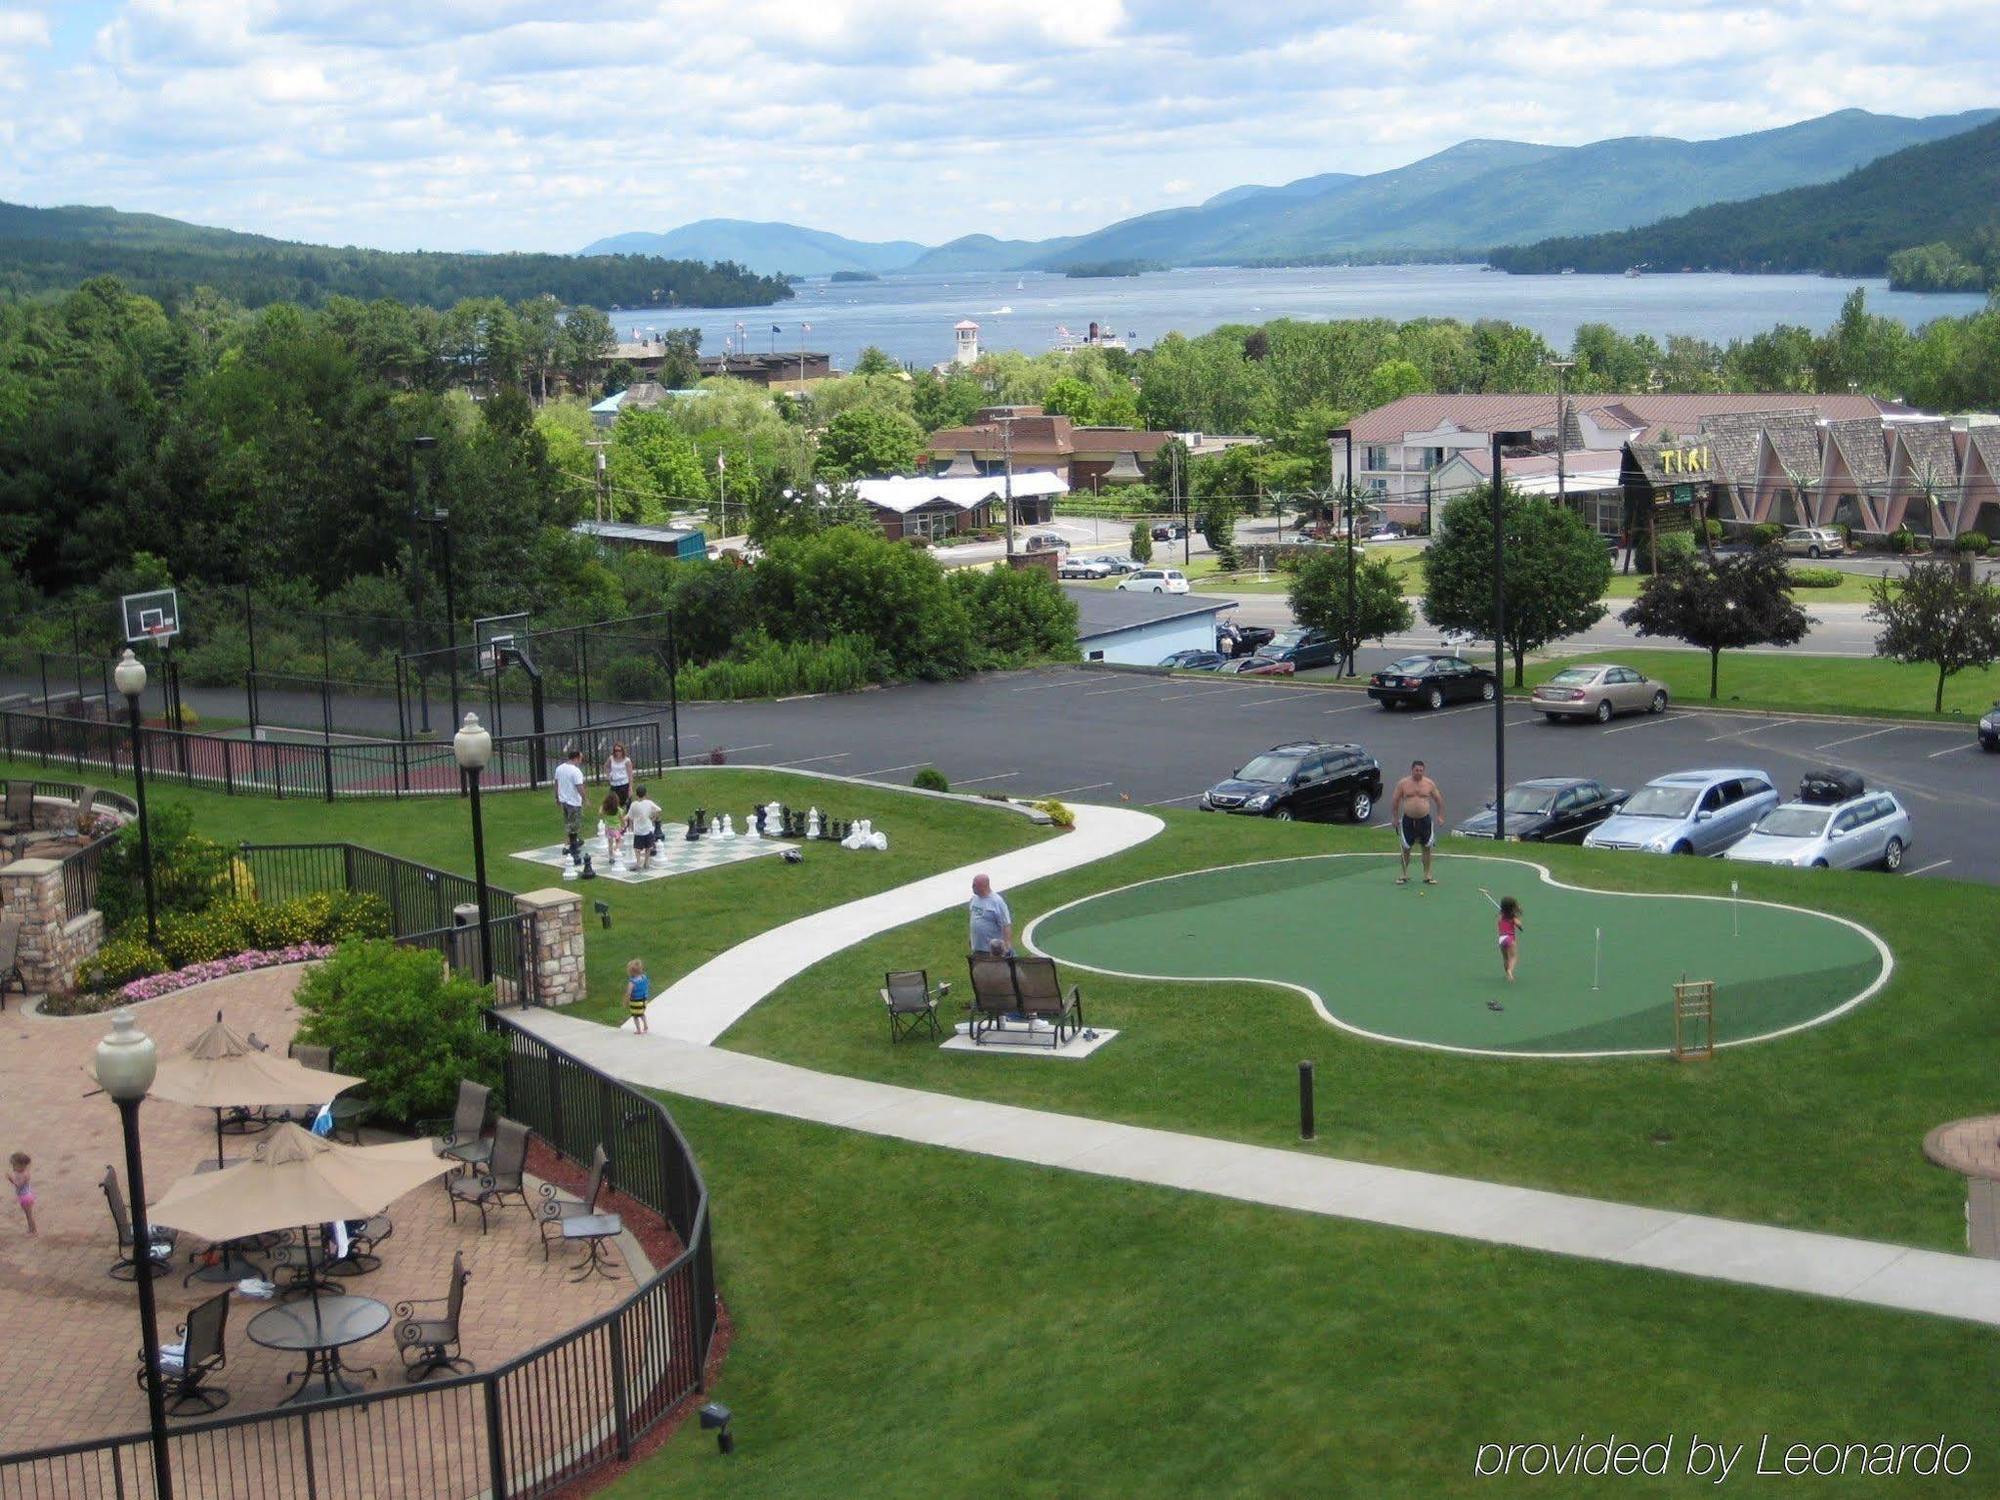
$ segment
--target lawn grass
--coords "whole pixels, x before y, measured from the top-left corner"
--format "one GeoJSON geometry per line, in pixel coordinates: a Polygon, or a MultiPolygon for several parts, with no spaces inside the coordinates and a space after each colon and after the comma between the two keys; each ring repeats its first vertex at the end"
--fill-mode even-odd
{"type": "MultiPolygon", "coordinates": [[[[1590,659],[1613,659],[1666,683],[1676,705],[1691,708],[1712,704],[1778,712],[1816,712],[1934,719],[1935,668],[1876,658],[1814,656],[1787,652],[1725,652],[1720,665],[1719,698],[1709,699],[1709,662],[1707,653],[1682,649],[1590,650],[1590,659]]],[[[1943,717],[1961,721],[1976,720],[2000,694],[2000,674],[1973,669],[1946,680],[1943,717]]],[[[1562,668],[1563,660],[1530,663],[1527,670],[1527,691],[1562,668]]]]}
{"type": "MultiPolygon", "coordinates": [[[[1985,1493],[2000,1421],[1988,1396],[2000,1365],[1988,1328],[1352,1223],[902,1143],[669,1097],[702,1165],[715,1206],[717,1277],[735,1334],[712,1398],[732,1408],[737,1450],[726,1458],[694,1422],[606,1493],[617,1500],[656,1496],[1265,1496],[1435,1497],[1474,1494],[1711,1494],[1713,1479],[1685,1475],[1690,1436],[1751,1444],[1730,1489],[1773,1486],[1749,1476],[1761,1433],[1788,1441],[1926,1441],[1941,1432],[1973,1448],[1973,1471],[1957,1484],[1906,1477],[1874,1481],[1893,1494],[1985,1493]],[[1474,1477],[1480,1443],[1597,1440],[1614,1433],[1643,1444],[1675,1439],[1670,1477],[1528,1481],[1474,1477]]],[[[1819,1479],[1818,1492],[1859,1493],[1861,1482],[1819,1479]]]]}
{"type": "MultiPolygon", "coordinates": [[[[1539,846],[1527,853],[1565,880],[1602,889],[1700,892],[1780,900],[1851,918],[1881,935],[1896,953],[1897,971],[1874,1000],[1834,1022],[1779,1041],[1723,1051],[1712,1064],[1678,1065],[1665,1059],[1509,1060],[1461,1056],[1363,1040],[1326,1025],[1296,993],[1254,984],[1136,981],[1078,972],[1090,1023],[1124,1033],[1085,1063],[1052,1063],[889,1044],[875,995],[885,969],[919,965],[964,987],[965,920],[954,911],[830,957],[762,1002],[723,1037],[723,1045],[812,1067],[932,1090],[1277,1146],[1297,1144],[1296,1063],[1316,1059],[1320,1086],[1317,1152],[1710,1214],[1956,1249],[1963,1246],[1963,1184],[1922,1161],[1919,1142],[1936,1123],[1993,1110],[1991,976],[2000,959],[1991,888],[1942,880],[1901,881],[1872,872],[1791,871],[1539,846]]],[[[1075,898],[1151,877],[1272,856],[1392,847],[1386,833],[1168,812],[1165,834],[1113,860],[1008,892],[1018,924],[1075,898]]],[[[1418,900],[1398,927],[1352,923],[1336,905],[1296,903],[1295,920],[1344,927],[1351,943],[1402,946],[1416,969],[1436,942],[1492,943],[1490,923],[1468,936],[1439,932],[1418,900]]],[[[1519,1005],[1538,965],[1558,958],[1534,948],[1531,916],[1519,1005]]],[[[1697,951],[1684,960],[1691,977],[1704,977],[1697,951]]],[[[1679,970],[1657,976],[1662,1001],[1679,970]]],[[[1534,885],[1518,891],[1533,912],[1534,885]]]]}
{"type": "MultiPolygon", "coordinates": [[[[856,854],[829,844],[810,846],[802,867],[762,857],[635,886],[601,879],[572,888],[611,907],[614,926],[608,934],[586,913],[589,999],[573,1013],[604,1021],[620,1017],[626,961],[643,956],[656,993],[710,958],[773,925],[1047,837],[1052,831],[1002,807],[934,798],[787,772],[688,768],[651,778],[651,790],[672,821],[683,821],[691,808],[728,809],[740,821],[750,806],[776,800],[796,806],[813,805],[843,818],[870,818],[891,837],[887,853],[856,854]]],[[[188,806],[198,831],[232,844],[345,840],[471,876],[469,806],[458,798],[357,799],[334,802],[241,796],[153,781],[147,784],[151,807],[188,806]]],[[[520,893],[562,883],[556,869],[511,858],[514,851],[560,842],[563,830],[550,790],[489,793],[482,798],[490,884],[520,893]]],[[[86,781],[130,792],[130,778],[107,777],[98,769],[0,761],[0,776],[86,781]]],[[[603,789],[590,788],[591,807],[603,789]]]]}

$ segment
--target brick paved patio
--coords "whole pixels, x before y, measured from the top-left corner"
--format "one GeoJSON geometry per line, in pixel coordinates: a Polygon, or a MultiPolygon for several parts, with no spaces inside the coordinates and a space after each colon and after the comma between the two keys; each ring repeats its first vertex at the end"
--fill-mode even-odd
{"type": "MultiPolygon", "coordinates": [[[[93,1091],[92,1052],[109,1025],[106,1016],[36,1019],[9,1007],[0,1021],[0,1157],[19,1149],[31,1153],[40,1235],[30,1238],[10,1194],[0,1199],[0,1453],[145,1428],[145,1398],[135,1382],[139,1336],[135,1288],[108,1278],[113,1231],[98,1183],[107,1164],[124,1171],[116,1109],[93,1091]]],[[[504,1210],[482,1238],[475,1213],[451,1224],[442,1186],[414,1191],[390,1207],[396,1233],[382,1248],[382,1268],[348,1283],[352,1291],[385,1302],[441,1295],[454,1250],[463,1248],[472,1277],[466,1294],[464,1353],[485,1370],[616,1305],[634,1289],[625,1258],[636,1250],[629,1234],[616,1247],[622,1279],[571,1284],[562,1252],[545,1265],[538,1234],[518,1208],[504,1210]]],[[[298,1015],[289,998],[302,970],[289,967],[236,976],[140,1005],[136,1019],[167,1055],[187,1042],[221,1010],[232,1027],[283,1048],[295,1030],[298,1015]]],[[[141,1115],[149,1198],[155,1199],[214,1149],[213,1113],[149,1100],[141,1115]]],[[[289,1393],[284,1381],[299,1359],[260,1348],[242,1330],[266,1302],[236,1298],[226,1334],[228,1365],[217,1380],[233,1394],[225,1416],[269,1408],[289,1393]]],[[[182,1287],[187,1257],[177,1254],[175,1273],[157,1280],[163,1340],[194,1305],[218,1289],[198,1281],[182,1287]]],[[[377,1367],[376,1390],[402,1382],[390,1329],[346,1351],[348,1363],[377,1367]]],[[[225,1150],[247,1156],[259,1137],[230,1136],[225,1150]]]]}

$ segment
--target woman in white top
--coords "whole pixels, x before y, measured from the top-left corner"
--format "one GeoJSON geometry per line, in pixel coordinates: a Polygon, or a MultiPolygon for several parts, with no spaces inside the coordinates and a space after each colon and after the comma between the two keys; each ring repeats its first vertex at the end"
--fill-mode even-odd
{"type": "Polygon", "coordinates": [[[633,764],[623,743],[614,742],[606,766],[606,780],[611,794],[616,797],[621,807],[629,807],[631,802],[633,764]]]}

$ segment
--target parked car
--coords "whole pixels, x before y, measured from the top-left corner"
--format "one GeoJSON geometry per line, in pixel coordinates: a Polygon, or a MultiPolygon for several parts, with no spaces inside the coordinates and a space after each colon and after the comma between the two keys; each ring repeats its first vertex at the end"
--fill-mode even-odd
{"type": "Polygon", "coordinates": [[[1275,639],[1275,631],[1268,627],[1238,624],[1233,621],[1224,621],[1217,625],[1217,650],[1226,656],[1249,656],[1275,639]]]}
{"type": "Polygon", "coordinates": [[[1141,565],[1127,555],[1119,554],[1109,554],[1096,559],[1108,567],[1111,573],[1115,575],[1127,574],[1137,570],[1141,565]]]}
{"type": "Polygon", "coordinates": [[[1495,675],[1488,669],[1446,653],[1418,653],[1398,659],[1371,677],[1368,695],[1390,710],[1403,705],[1422,705],[1434,710],[1449,702],[1470,700],[1491,701],[1497,692],[1495,675]]]}
{"type": "Polygon", "coordinates": [[[1531,702],[1552,722],[1567,718],[1591,718],[1602,724],[1616,713],[1635,712],[1661,713],[1668,706],[1669,694],[1665,685],[1627,667],[1602,662],[1567,666],[1532,691],[1531,702]]]}
{"type": "Polygon", "coordinates": [[[1291,660],[1259,654],[1226,660],[1216,669],[1221,673],[1241,675],[1294,675],[1297,666],[1291,660]]]}
{"type": "Polygon", "coordinates": [[[1059,563],[1057,570],[1059,578],[1071,578],[1091,580],[1100,580],[1112,576],[1113,570],[1107,562],[1100,558],[1081,558],[1066,554],[1059,563]]]}
{"type": "Polygon", "coordinates": [[[1781,539],[1781,546],[1786,555],[1807,557],[1811,559],[1843,555],[1847,548],[1840,531],[1831,529],[1798,527],[1789,529],[1781,539]]]}
{"type": "Polygon", "coordinates": [[[1377,543],[1403,540],[1407,536],[1404,528],[1398,523],[1388,522],[1380,525],[1371,532],[1364,532],[1362,539],[1365,543],[1377,543]]]}
{"type": "MultiPolygon", "coordinates": [[[[1537,842],[1580,841],[1624,804],[1628,794],[1622,789],[1608,788],[1599,781],[1579,778],[1534,778],[1508,788],[1504,800],[1506,834],[1510,838],[1537,842]]],[[[1463,837],[1494,838],[1497,816],[1490,801],[1485,809],[1464,819],[1454,830],[1463,837]]]]}
{"type": "Polygon", "coordinates": [[[1981,748],[1989,752],[2000,751],[2000,701],[1996,701],[1992,709],[1978,721],[1978,737],[1981,748]]]}
{"type": "Polygon", "coordinates": [[[1213,671],[1229,665],[1229,659],[1217,652],[1192,649],[1176,652],[1163,659],[1160,665],[1171,669],[1213,671]]]}
{"type": "Polygon", "coordinates": [[[1788,802],[1766,814],[1743,839],[1726,850],[1725,859],[1813,868],[1857,868],[1878,866],[1892,873],[1900,870],[1914,835],[1909,814],[1892,792],[1876,791],[1834,804],[1803,801],[1788,802]]]}
{"type": "Polygon", "coordinates": [[[1065,538],[1058,534],[1050,532],[1029,534],[1024,544],[1026,552],[1062,551],[1067,550],[1070,544],[1065,538]]]}
{"type": "Polygon", "coordinates": [[[1153,540],[1160,541],[1180,540],[1188,536],[1188,527],[1183,521],[1155,523],[1151,528],[1150,533],[1153,540]]]}
{"type": "Polygon", "coordinates": [[[1345,818],[1366,823],[1382,794],[1383,780],[1379,764],[1358,745],[1297,741],[1276,746],[1254,758],[1232,776],[1207,790],[1198,801],[1201,809],[1268,817],[1281,821],[1345,818]]]}
{"type": "Polygon", "coordinates": [[[1121,578],[1116,588],[1121,591],[1184,594],[1189,593],[1189,584],[1184,573],[1179,569],[1143,568],[1121,578]]]}
{"type": "Polygon", "coordinates": [[[1716,769],[1679,772],[1656,778],[1630,796],[1621,808],[1584,838],[1584,847],[1716,856],[1739,839],[1781,800],[1767,773],[1752,769],[1716,769]]]}
{"type": "Polygon", "coordinates": [[[1258,650],[1259,654],[1289,661],[1300,671],[1318,667],[1336,665],[1341,659],[1340,644],[1324,633],[1313,629],[1294,628],[1277,634],[1258,650]]]}

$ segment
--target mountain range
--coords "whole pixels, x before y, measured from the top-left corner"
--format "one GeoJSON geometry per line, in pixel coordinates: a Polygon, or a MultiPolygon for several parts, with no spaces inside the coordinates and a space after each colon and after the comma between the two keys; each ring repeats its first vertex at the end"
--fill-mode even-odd
{"type": "Polygon", "coordinates": [[[1624,230],[1722,201],[1826,183],[1890,153],[1955,136],[2000,119],[1996,109],[1917,119],[1846,110],[1780,128],[1704,141],[1627,136],[1569,148],[1506,140],[1468,140],[1408,165],[1373,174],[1322,173],[1277,186],[1245,185],[1216,193],[1201,204],[1138,215],[1081,235],[1034,241],[968,235],[931,248],[906,241],[864,242],[788,224],[709,219],[662,234],[623,233],[584,247],[583,254],[630,253],[732,261],[761,274],[819,275],[839,271],[1061,270],[1075,264],[1137,261],[1173,265],[1400,258],[1420,251],[1436,258],[1483,258],[1488,247],[1624,230]]]}

